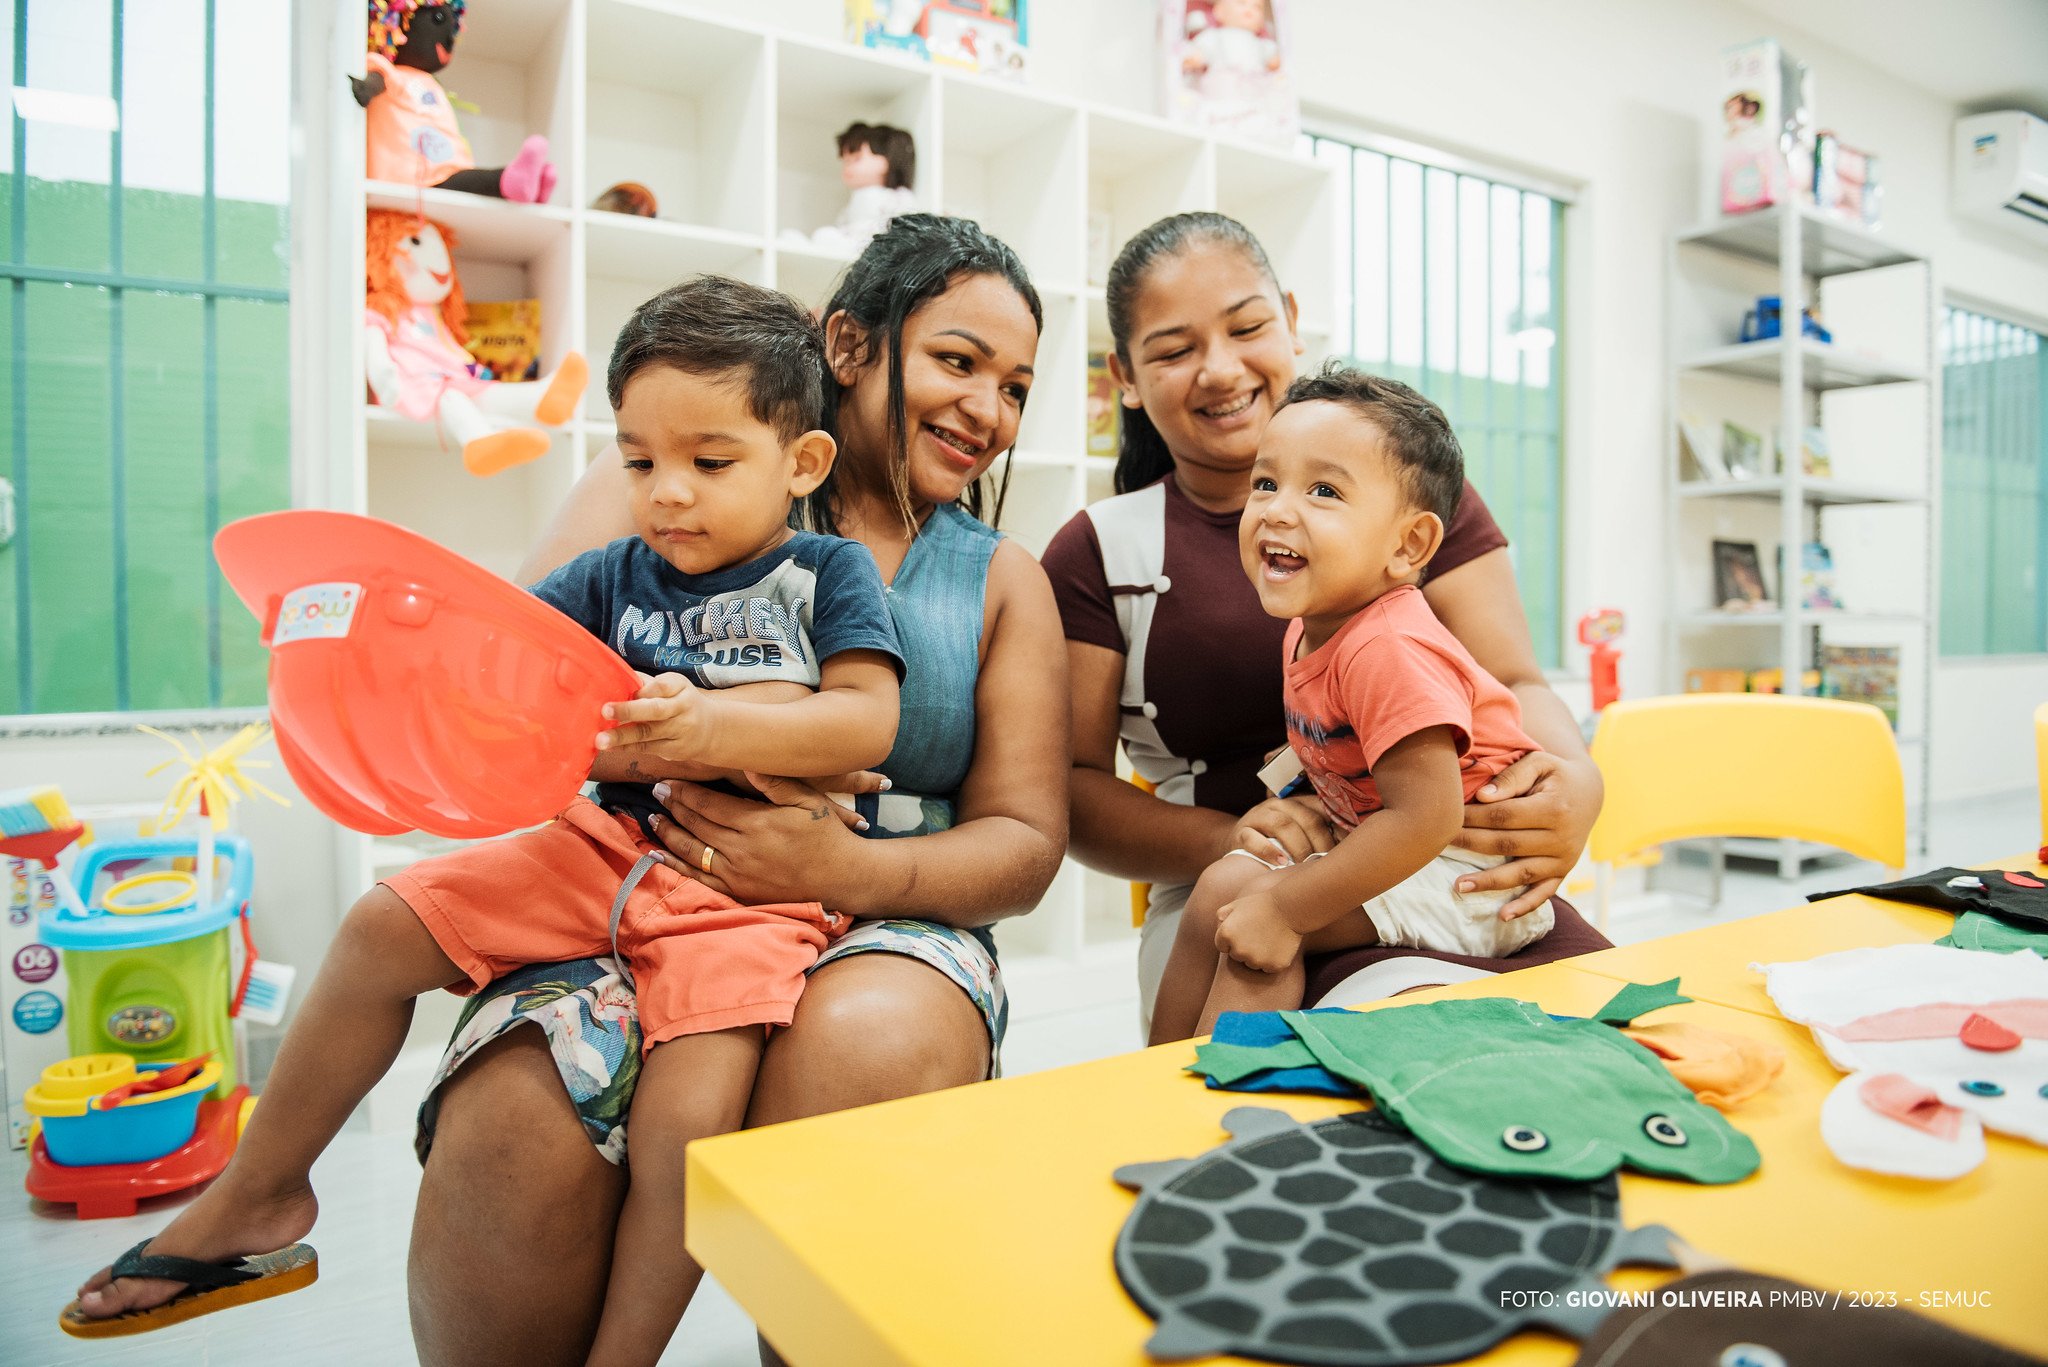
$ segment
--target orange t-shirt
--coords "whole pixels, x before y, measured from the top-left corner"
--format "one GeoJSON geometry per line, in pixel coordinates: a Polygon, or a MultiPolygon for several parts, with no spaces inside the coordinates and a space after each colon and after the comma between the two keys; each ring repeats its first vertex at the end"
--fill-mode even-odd
{"type": "Polygon", "coordinates": [[[1541,747],[1522,730],[1519,706],[1511,691],[1484,671],[1435,616],[1418,588],[1401,585],[1362,609],[1320,648],[1298,658],[1304,628],[1298,619],[1289,624],[1284,646],[1286,719],[1290,743],[1334,824],[1347,832],[1383,804],[1370,770],[1398,741],[1440,724],[1454,729],[1461,762],[1464,800],[1522,756],[1541,747]]]}
{"type": "Polygon", "coordinates": [[[460,133],[452,105],[436,76],[418,69],[398,65],[374,52],[367,56],[368,70],[383,75],[386,89],[366,107],[367,142],[366,173],[370,179],[409,185],[437,185],[455,172],[474,167],[473,153],[460,133]]]}

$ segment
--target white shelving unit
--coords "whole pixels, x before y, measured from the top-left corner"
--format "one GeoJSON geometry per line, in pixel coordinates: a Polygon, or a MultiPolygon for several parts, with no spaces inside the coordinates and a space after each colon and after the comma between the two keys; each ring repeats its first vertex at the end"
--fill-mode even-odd
{"type": "MultiPolygon", "coordinates": [[[[710,17],[664,0],[497,0],[471,9],[447,84],[483,110],[461,118],[480,165],[503,164],[530,131],[548,134],[561,177],[552,205],[524,206],[449,192],[362,182],[360,160],[330,187],[338,206],[422,208],[454,231],[462,286],[470,299],[540,298],[545,329],[544,368],[572,349],[589,358],[594,378],[581,414],[543,459],[482,481],[467,474],[431,431],[364,404],[333,443],[347,473],[323,486],[354,491],[353,506],[411,527],[508,576],[578,474],[613,435],[602,375],[616,331],[634,307],[659,289],[701,271],[733,274],[822,306],[848,262],[779,237],[832,221],[844,203],[833,137],[854,119],[905,126],[916,135],[918,207],[975,218],[1019,251],[1046,309],[1034,393],[1010,467],[1002,528],[1035,553],[1081,505],[1110,493],[1110,462],[1085,456],[1086,354],[1110,347],[1101,281],[1088,278],[1088,213],[1108,213],[1114,245],[1165,213],[1214,207],[1244,220],[1264,241],[1282,280],[1300,298],[1311,361],[1327,349],[1336,242],[1328,169],[1295,156],[1209,138],[1159,120],[750,23],[710,17]],[[662,218],[649,220],[583,208],[619,180],[641,181],[655,193],[662,218]]],[[[1127,990],[1133,942],[1126,886],[1068,863],[1039,909],[998,932],[1019,1010],[1127,990]]],[[[360,839],[356,856],[366,881],[413,856],[415,841],[360,839]]],[[[361,285],[325,302],[361,374],[361,285]]],[[[360,42],[338,21],[333,70],[360,69],[360,42]]]]}
{"type": "MultiPolygon", "coordinates": [[[[1786,692],[1799,693],[1824,644],[1899,646],[1901,653],[1899,737],[1913,816],[1924,832],[1936,598],[1932,592],[1937,523],[1939,401],[1935,327],[1937,292],[1931,264],[1882,236],[1802,208],[1771,209],[1713,222],[1676,237],[1669,257],[1670,345],[1667,544],[1674,549],[1669,608],[1671,692],[1681,687],[1687,669],[1780,667],[1786,692]],[[1683,469],[1679,418],[1697,412],[1715,437],[1723,418],[1781,437],[1782,468],[1760,479],[1717,481],[1683,469]],[[1715,538],[1756,541],[1776,604],[1770,611],[1714,611],[1709,543],[1715,538]],[[1838,540],[1882,542],[1885,564],[1864,575],[1837,553],[1837,589],[1854,610],[1818,611],[1801,605],[1798,584],[1801,549],[1812,540],[1836,548],[1838,540]],[[1745,343],[1734,340],[1743,314],[1759,295],[1778,294],[1783,337],[1745,343]],[[1806,474],[1800,454],[1804,429],[1816,424],[1828,432],[1835,478],[1806,474]],[[1832,344],[1799,336],[1801,307],[1814,308],[1835,330],[1832,344]]],[[[1776,859],[1787,878],[1823,848],[1790,842],[1729,842],[1729,852],[1776,859]]]]}

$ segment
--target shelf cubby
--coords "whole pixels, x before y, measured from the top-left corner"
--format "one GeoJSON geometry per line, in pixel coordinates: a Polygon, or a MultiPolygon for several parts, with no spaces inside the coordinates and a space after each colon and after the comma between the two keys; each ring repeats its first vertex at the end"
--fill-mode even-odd
{"type": "MultiPolygon", "coordinates": [[[[1189,131],[1160,120],[1091,110],[1087,122],[1088,180],[1088,213],[1107,216],[1109,257],[1140,230],[1163,217],[1209,207],[1215,200],[1215,164],[1212,145],[1189,131]]],[[[1085,283],[1099,289],[1107,280],[1089,264],[1085,283]]]]}
{"type": "Polygon", "coordinates": [[[614,183],[642,183],[655,195],[659,221],[758,236],[765,232],[770,218],[768,160],[770,70],[767,38],[669,10],[623,0],[589,0],[586,91],[588,138],[585,205],[614,183]]]}
{"type": "Polygon", "coordinates": [[[783,38],[776,43],[775,212],[777,232],[793,231],[805,235],[836,220],[849,195],[840,179],[836,138],[851,122],[884,123],[911,131],[918,150],[914,191],[920,209],[938,205],[939,132],[937,83],[929,67],[891,56],[838,45],[783,38]]]}
{"type": "Polygon", "coordinates": [[[943,132],[942,207],[946,213],[974,219],[1011,246],[1026,263],[1040,289],[1078,290],[1083,281],[1082,254],[1085,242],[1083,167],[1079,110],[1008,85],[975,78],[947,77],[942,81],[943,132]]]}

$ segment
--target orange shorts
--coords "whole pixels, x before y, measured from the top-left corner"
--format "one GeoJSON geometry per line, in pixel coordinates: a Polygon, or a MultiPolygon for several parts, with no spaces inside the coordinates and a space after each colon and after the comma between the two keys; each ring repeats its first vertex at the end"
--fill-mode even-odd
{"type": "MultiPolygon", "coordinates": [[[[429,858],[384,881],[412,909],[468,981],[449,988],[466,996],[514,969],[533,964],[611,955],[610,914],[616,894],[640,856],[654,848],[631,817],[615,815],[580,796],[555,820],[538,830],[429,858]]],[[[634,976],[645,1049],[676,1036],[748,1025],[790,1023],[808,969],[852,921],[813,902],[745,906],[666,866],[650,866],[629,897],[618,927],[617,949],[634,976]]]]}

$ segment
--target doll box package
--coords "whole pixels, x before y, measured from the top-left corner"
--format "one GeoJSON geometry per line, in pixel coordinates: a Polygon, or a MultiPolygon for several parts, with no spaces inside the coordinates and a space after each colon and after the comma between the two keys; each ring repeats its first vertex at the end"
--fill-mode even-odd
{"type": "Polygon", "coordinates": [[[1019,80],[1025,75],[1028,49],[1028,0],[844,0],[844,33],[847,41],[869,48],[900,52],[940,65],[1019,80]]]}
{"type": "Polygon", "coordinates": [[[1776,39],[1764,39],[1727,50],[1723,55],[1721,88],[1720,201],[1723,214],[1743,213],[1800,198],[1811,199],[1814,175],[1815,123],[1812,77],[1807,66],[1786,52],[1776,39]]]}

